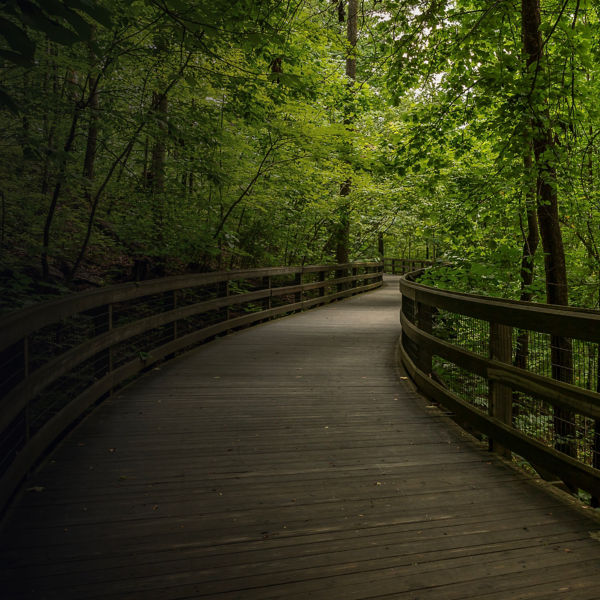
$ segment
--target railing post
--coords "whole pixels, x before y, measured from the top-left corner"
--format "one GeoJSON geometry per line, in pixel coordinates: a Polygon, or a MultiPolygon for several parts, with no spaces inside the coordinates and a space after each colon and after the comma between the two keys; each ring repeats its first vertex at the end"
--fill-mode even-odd
{"type": "Polygon", "coordinates": [[[268,310],[272,308],[272,297],[271,295],[272,281],[270,276],[266,276],[262,278],[262,287],[269,290],[269,295],[263,299],[262,306],[263,310],[268,310]]]}
{"type": "MultiPolygon", "coordinates": [[[[326,272],[326,270],[319,271],[319,282],[325,282],[326,276],[326,272]]],[[[326,287],[324,284],[323,286],[319,288],[319,295],[320,297],[325,296],[325,293],[326,287]]]]}
{"type": "MultiPolygon", "coordinates": [[[[358,268],[356,267],[352,267],[352,271],[351,272],[353,277],[356,277],[358,274],[358,268]]],[[[351,287],[353,288],[357,287],[357,281],[358,280],[354,279],[353,280],[351,283],[351,287]]],[[[368,272],[369,267],[366,267],[366,272],[368,272]]]]}
{"type": "MultiPolygon", "coordinates": [[[[229,297],[231,293],[230,286],[230,282],[228,279],[225,283],[225,293],[226,297],[229,297]]],[[[227,309],[226,316],[227,320],[230,320],[231,316],[231,306],[229,305],[228,304],[227,309]]]]}
{"type": "MultiPolygon", "coordinates": [[[[230,293],[230,280],[226,280],[218,283],[218,293],[217,291],[219,297],[229,297],[230,293]]],[[[230,309],[229,304],[226,308],[226,315],[224,320],[230,320],[230,309]]]]}
{"type": "MultiPolygon", "coordinates": [[[[348,274],[348,267],[343,267],[345,268],[336,270],[335,275],[336,279],[340,279],[346,277],[348,274]]],[[[348,288],[346,283],[340,283],[338,282],[336,286],[336,290],[337,292],[341,292],[348,288]]]]}
{"type": "MultiPolygon", "coordinates": [[[[114,358],[113,345],[111,344],[108,349],[108,374],[112,373],[114,366],[114,358]]],[[[108,332],[112,331],[113,327],[113,304],[110,302],[107,306],[108,316],[107,314],[108,322],[108,332]]],[[[109,391],[109,396],[113,396],[114,391],[112,384],[109,391]]]]}
{"type": "MultiPolygon", "coordinates": [[[[600,419],[594,419],[594,437],[592,455],[592,466],[597,469],[600,469],[600,419]]],[[[600,393],[600,343],[597,348],[596,359],[596,391],[600,393]]],[[[591,500],[591,506],[597,509],[600,505],[600,497],[592,495],[591,500]]]]}
{"type": "Polygon", "coordinates": [[[396,268],[397,260],[396,258],[392,258],[392,275],[396,275],[396,268]]]}
{"type": "MultiPolygon", "coordinates": [[[[29,337],[25,336],[23,339],[23,351],[24,373],[24,381],[29,376],[30,364],[29,337]]],[[[30,403],[28,402],[25,408],[25,439],[27,443],[30,438],[30,403]]]]}
{"type": "MultiPolygon", "coordinates": [[[[178,290],[173,290],[173,310],[177,309],[178,301],[178,290]]],[[[178,335],[178,322],[176,319],[173,323],[173,339],[177,339],[178,335]]]]}
{"type": "MultiPolygon", "coordinates": [[[[302,285],[302,272],[298,272],[300,273],[296,273],[294,281],[296,286],[297,285],[302,285]]],[[[300,291],[295,293],[294,301],[297,303],[302,301],[303,297],[303,293],[302,290],[300,291]]]]}
{"type": "MultiPolygon", "coordinates": [[[[108,311],[108,331],[112,331],[113,327],[113,304],[109,303],[107,307],[108,311]]],[[[113,349],[112,344],[109,348],[109,365],[108,363],[109,374],[113,369],[113,349]]]]}
{"type": "MultiPolygon", "coordinates": [[[[416,301],[416,323],[419,329],[427,333],[432,333],[432,306],[416,301]]],[[[420,344],[418,351],[418,356],[417,367],[427,375],[431,374],[432,370],[432,355],[428,348],[427,348],[420,344]]]]}
{"type": "MultiPolygon", "coordinates": [[[[512,388],[497,381],[489,380],[489,389],[488,414],[508,425],[512,425],[512,388]]],[[[512,360],[512,327],[496,323],[490,322],[490,358],[504,363],[511,364],[512,360]]],[[[490,439],[489,444],[490,450],[509,458],[511,454],[510,450],[490,439]]]]}
{"type": "MultiPolygon", "coordinates": [[[[600,420],[594,420],[594,436],[593,451],[592,466],[597,469],[600,469],[600,420]]],[[[597,509],[600,505],[600,498],[596,496],[592,495],[591,500],[591,506],[597,509]]],[[[599,370],[598,378],[600,379],[600,372],[599,370]]],[[[600,355],[598,361],[600,364],[600,355]]]]}

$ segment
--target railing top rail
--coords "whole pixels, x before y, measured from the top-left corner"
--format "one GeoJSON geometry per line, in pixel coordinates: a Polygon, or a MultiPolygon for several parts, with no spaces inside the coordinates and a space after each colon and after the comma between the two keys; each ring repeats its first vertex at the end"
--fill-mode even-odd
{"type": "Polygon", "coordinates": [[[416,282],[415,279],[422,274],[424,270],[418,270],[403,276],[400,281],[401,292],[408,297],[420,302],[463,315],[512,326],[568,337],[597,342],[600,337],[600,311],[592,309],[526,302],[444,290],[416,282]]]}
{"type": "Polygon", "coordinates": [[[491,448],[506,456],[513,452],[527,460],[543,477],[560,478],[574,489],[580,488],[600,499],[600,394],[598,388],[598,345],[600,341],[600,312],[595,310],[517,301],[439,289],[417,282],[422,270],[410,273],[400,279],[400,289],[406,300],[402,305],[401,320],[403,332],[400,353],[402,361],[412,379],[425,395],[442,403],[473,429],[487,436],[491,448]]]}
{"type": "Polygon", "coordinates": [[[4,350],[24,337],[37,330],[75,314],[96,308],[100,306],[116,302],[122,302],[149,295],[229,281],[313,272],[338,270],[355,266],[370,267],[382,266],[382,262],[351,262],[353,263],[281,267],[271,267],[255,269],[235,270],[173,276],[123,284],[119,284],[72,294],[53,300],[36,304],[7,314],[0,318],[0,351],[4,350]]]}
{"type": "Polygon", "coordinates": [[[340,264],[262,268],[178,276],[113,286],[72,295],[23,309],[0,319],[2,360],[0,378],[0,512],[26,473],[52,443],[95,403],[158,362],[190,349],[216,336],[266,320],[331,302],[377,288],[381,285],[383,264],[379,262],[355,262],[340,264]]]}

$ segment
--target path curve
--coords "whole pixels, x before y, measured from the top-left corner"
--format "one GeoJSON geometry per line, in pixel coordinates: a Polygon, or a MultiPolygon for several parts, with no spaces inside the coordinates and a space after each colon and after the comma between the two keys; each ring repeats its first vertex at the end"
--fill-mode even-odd
{"type": "Polygon", "coordinates": [[[157,369],[100,406],[63,441],[8,513],[0,539],[0,588],[8,599],[223,599],[350,600],[381,598],[424,600],[557,598],[598,599],[600,580],[599,524],[485,452],[435,407],[429,406],[396,374],[394,351],[399,332],[397,278],[389,277],[379,290],[252,328],[210,343],[157,369]]]}

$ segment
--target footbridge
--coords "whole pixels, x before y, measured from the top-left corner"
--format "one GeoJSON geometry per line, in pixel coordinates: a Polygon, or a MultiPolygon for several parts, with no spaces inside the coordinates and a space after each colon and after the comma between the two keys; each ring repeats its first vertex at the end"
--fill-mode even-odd
{"type": "Polygon", "coordinates": [[[4,319],[2,324],[1,495],[4,512],[0,541],[0,597],[8,599],[287,599],[360,600],[371,599],[598,599],[600,586],[600,523],[592,506],[600,494],[598,428],[600,405],[597,389],[600,318],[597,312],[524,305],[436,290],[418,283],[418,276],[383,275],[381,263],[275,268],[171,278],[96,290],[21,311],[4,319]]]}

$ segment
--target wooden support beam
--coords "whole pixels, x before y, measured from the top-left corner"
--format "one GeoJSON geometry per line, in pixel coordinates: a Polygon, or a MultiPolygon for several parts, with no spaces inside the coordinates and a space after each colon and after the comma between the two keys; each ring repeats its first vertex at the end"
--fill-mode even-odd
{"type": "MultiPolygon", "coordinates": [[[[494,417],[500,421],[510,426],[512,423],[512,388],[508,385],[498,380],[491,379],[489,382],[489,391],[488,414],[494,417]]],[[[508,326],[495,323],[490,323],[490,334],[489,347],[490,359],[505,363],[510,364],[512,360],[512,328],[508,326]]],[[[490,437],[489,444],[490,450],[509,458],[511,454],[510,450],[491,438],[490,437]]]]}

